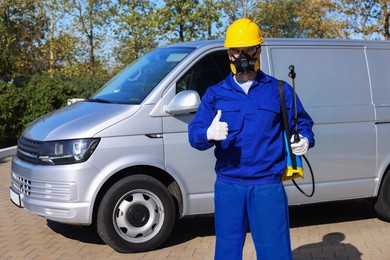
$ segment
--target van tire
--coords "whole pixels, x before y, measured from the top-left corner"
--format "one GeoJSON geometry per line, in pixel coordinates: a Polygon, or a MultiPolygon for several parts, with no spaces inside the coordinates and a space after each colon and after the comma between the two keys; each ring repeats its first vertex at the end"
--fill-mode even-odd
{"type": "Polygon", "coordinates": [[[154,178],[144,175],[133,175],[120,180],[111,187],[103,197],[98,210],[97,217],[97,232],[103,241],[117,251],[123,253],[150,251],[161,246],[171,233],[176,220],[175,208],[173,198],[165,186],[160,182],[154,178]]]}
{"type": "Polygon", "coordinates": [[[379,192],[377,200],[374,206],[375,209],[380,218],[386,221],[390,222],[390,172],[389,170],[384,178],[384,179],[380,189],[379,192]]]}

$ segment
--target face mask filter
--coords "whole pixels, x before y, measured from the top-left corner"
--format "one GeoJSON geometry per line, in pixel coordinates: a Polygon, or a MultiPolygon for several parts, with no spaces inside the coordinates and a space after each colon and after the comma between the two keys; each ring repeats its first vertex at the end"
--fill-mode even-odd
{"type": "Polygon", "coordinates": [[[234,56],[234,61],[232,61],[230,66],[233,74],[247,73],[252,72],[257,72],[259,69],[259,60],[247,54],[243,51],[242,50],[240,54],[237,58],[235,57],[234,56]]]}

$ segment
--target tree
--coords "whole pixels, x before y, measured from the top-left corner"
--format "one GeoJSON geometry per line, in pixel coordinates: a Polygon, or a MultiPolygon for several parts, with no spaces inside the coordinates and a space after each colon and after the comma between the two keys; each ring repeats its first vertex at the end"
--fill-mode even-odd
{"type": "Polygon", "coordinates": [[[40,46],[44,43],[44,34],[47,29],[47,16],[41,10],[39,1],[23,0],[2,0],[0,4],[0,75],[10,76],[21,75],[30,75],[42,71],[42,58],[40,46]]]}
{"type": "Polygon", "coordinates": [[[390,9],[390,0],[341,0],[344,7],[344,12],[350,24],[350,28],[352,32],[364,38],[381,39],[390,40],[390,9]]]}
{"type": "Polygon", "coordinates": [[[67,81],[62,81],[61,79],[44,76],[35,75],[37,76],[33,76],[23,89],[24,94],[26,99],[26,107],[22,119],[22,123],[26,125],[34,120],[39,117],[62,107],[67,104],[67,99],[72,97],[76,93],[76,89],[71,82],[67,81]]]}
{"type": "Polygon", "coordinates": [[[203,0],[202,4],[198,6],[199,24],[199,30],[204,31],[200,39],[216,39],[221,36],[222,20],[221,22],[222,10],[222,6],[214,0],[203,0]]]}
{"type": "MultiPolygon", "coordinates": [[[[48,71],[49,75],[54,76],[58,74],[59,66],[59,61],[65,53],[70,53],[72,48],[67,48],[71,42],[73,43],[71,36],[67,37],[64,37],[65,33],[60,29],[58,27],[59,22],[63,19],[65,14],[61,9],[63,9],[63,6],[60,1],[48,0],[43,2],[45,3],[43,7],[48,10],[49,22],[49,28],[46,39],[47,39],[44,51],[46,55],[48,64],[48,71]]],[[[71,45],[74,47],[74,44],[71,45]]]]}
{"type": "Polygon", "coordinates": [[[340,6],[337,2],[330,0],[265,0],[261,1],[245,0],[232,0],[232,1],[218,0],[228,18],[230,24],[237,19],[243,17],[248,18],[259,24],[263,37],[286,38],[296,38],[300,37],[311,38],[346,38],[346,22],[337,16],[340,6]]]}
{"type": "Polygon", "coordinates": [[[302,37],[303,33],[297,21],[298,19],[296,12],[296,6],[301,6],[300,1],[266,1],[257,3],[257,8],[258,10],[256,14],[257,20],[262,31],[262,37],[285,38],[295,38],[302,37]]]}
{"type": "Polygon", "coordinates": [[[160,26],[162,40],[166,40],[169,42],[181,42],[194,40],[207,39],[213,38],[213,23],[217,28],[221,25],[219,20],[220,18],[220,5],[214,1],[206,0],[201,3],[197,0],[166,0],[165,5],[156,12],[156,19],[160,26]]]}
{"type": "Polygon", "coordinates": [[[158,34],[157,26],[155,18],[156,6],[150,1],[135,0],[129,1],[122,0],[118,2],[115,21],[117,25],[116,29],[114,31],[118,44],[114,49],[114,55],[117,61],[121,62],[121,66],[128,64],[146,52],[157,47],[158,43],[156,39],[158,34]]]}
{"type": "Polygon", "coordinates": [[[297,18],[297,22],[302,32],[302,37],[313,38],[347,38],[349,34],[348,35],[347,28],[347,22],[340,17],[339,13],[342,7],[339,3],[332,0],[300,0],[299,5],[295,5],[295,11],[297,18]]]}
{"type": "Polygon", "coordinates": [[[252,20],[257,23],[258,21],[259,23],[258,17],[259,11],[257,5],[259,1],[253,0],[233,0],[229,1],[223,0],[219,0],[218,2],[220,5],[223,11],[227,16],[229,25],[236,20],[240,18],[247,18],[252,20]]]}
{"type": "Polygon", "coordinates": [[[0,80],[0,140],[0,149],[11,145],[15,145],[18,138],[21,133],[24,126],[21,122],[21,118],[25,110],[26,103],[21,90],[11,83],[6,83],[0,80]]]}
{"type": "Polygon", "coordinates": [[[77,55],[82,59],[78,61],[82,63],[83,57],[87,56],[88,58],[86,62],[87,66],[87,69],[92,76],[95,76],[98,69],[101,65],[96,53],[97,50],[102,50],[102,46],[110,28],[110,20],[114,9],[112,1],[106,0],[88,0],[84,1],[78,0],[65,0],[64,5],[65,11],[73,18],[72,22],[75,34],[80,33],[84,41],[84,46],[80,46],[77,55]],[[84,48],[85,44],[89,48],[84,48]]]}
{"type": "Polygon", "coordinates": [[[269,1],[257,2],[257,12],[256,16],[258,21],[260,21],[260,26],[265,37],[278,37],[283,38],[287,37],[294,38],[345,38],[348,36],[346,32],[347,23],[338,17],[337,11],[342,7],[332,0],[299,0],[295,1],[291,0],[267,0],[269,1]]]}

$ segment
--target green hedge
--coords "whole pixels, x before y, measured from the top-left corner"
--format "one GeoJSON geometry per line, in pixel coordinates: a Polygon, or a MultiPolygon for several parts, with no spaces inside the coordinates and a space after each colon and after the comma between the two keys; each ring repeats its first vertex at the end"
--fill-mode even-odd
{"type": "Polygon", "coordinates": [[[23,130],[30,122],[39,117],[67,105],[68,98],[85,98],[90,96],[100,88],[107,80],[101,79],[80,79],[74,80],[54,78],[46,76],[34,76],[34,77],[14,82],[23,82],[19,83],[7,83],[0,80],[0,148],[2,148],[15,145],[19,137],[23,130]]]}
{"type": "Polygon", "coordinates": [[[24,126],[20,120],[23,116],[25,111],[26,105],[26,100],[23,95],[21,90],[17,88],[12,84],[0,81],[0,139],[0,149],[9,146],[14,145],[24,126]]]}

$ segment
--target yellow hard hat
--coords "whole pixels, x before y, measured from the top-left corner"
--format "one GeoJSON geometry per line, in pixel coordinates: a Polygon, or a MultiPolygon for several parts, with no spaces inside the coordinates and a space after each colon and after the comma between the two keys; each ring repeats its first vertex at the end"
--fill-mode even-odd
{"type": "Polygon", "coordinates": [[[257,24],[250,20],[246,18],[241,18],[237,20],[232,24],[231,24],[227,30],[224,45],[227,48],[234,48],[249,47],[259,45],[264,42],[262,37],[260,29],[257,24]]]}

